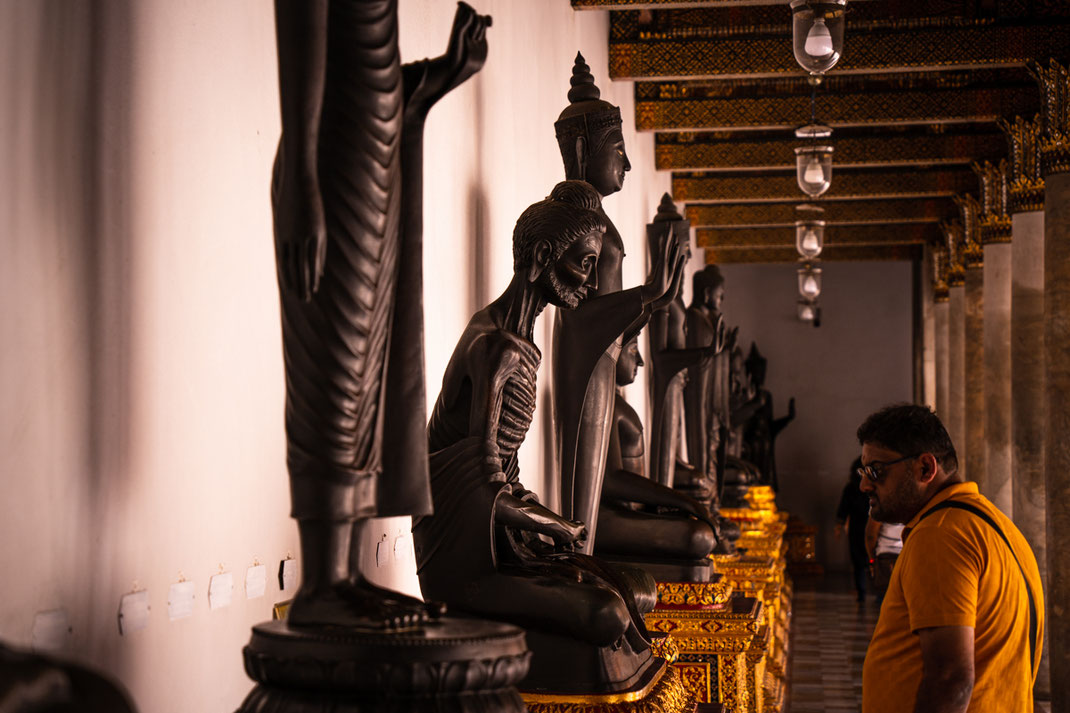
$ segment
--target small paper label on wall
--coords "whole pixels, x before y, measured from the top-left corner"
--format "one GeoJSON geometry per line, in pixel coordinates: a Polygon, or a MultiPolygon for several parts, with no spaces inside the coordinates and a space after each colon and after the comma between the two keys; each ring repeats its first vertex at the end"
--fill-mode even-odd
{"type": "Polygon", "coordinates": [[[171,584],[169,591],[168,604],[168,613],[170,621],[174,621],[192,616],[193,611],[194,593],[194,584],[191,580],[171,584]]]}
{"type": "Polygon", "coordinates": [[[287,590],[295,586],[297,577],[296,560],[292,559],[281,560],[279,573],[280,589],[287,590]]]}
{"type": "Polygon", "coordinates": [[[265,565],[255,565],[247,569],[245,580],[245,590],[247,599],[257,598],[265,595],[266,591],[266,583],[267,577],[265,565]]]}
{"type": "Polygon", "coordinates": [[[121,635],[126,635],[132,632],[146,628],[149,621],[149,599],[147,590],[142,590],[124,595],[121,599],[119,614],[119,630],[121,635]]]}
{"type": "Polygon", "coordinates": [[[229,571],[212,576],[210,579],[209,594],[209,605],[210,611],[229,606],[232,602],[233,590],[233,575],[229,571]]]}
{"type": "Polygon", "coordinates": [[[32,641],[31,646],[34,651],[47,652],[57,652],[66,649],[69,640],[70,630],[68,615],[64,608],[35,613],[32,631],[32,641]]]}

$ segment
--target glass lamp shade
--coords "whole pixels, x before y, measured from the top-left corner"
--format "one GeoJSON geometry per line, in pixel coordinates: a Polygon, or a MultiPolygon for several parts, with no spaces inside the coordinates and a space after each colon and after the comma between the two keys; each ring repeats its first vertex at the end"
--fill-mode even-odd
{"type": "Polygon", "coordinates": [[[803,146],[795,148],[797,168],[797,181],[800,188],[804,193],[812,197],[817,197],[825,193],[831,185],[832,175],[832,159],[833,147],[826,145],[821,146],[803,146]]]}
{"type": "Polygon", "coordinates": [[[821,269],[807,264],[797,269],[798,277],[798,287],[800,295],[804,300],[813,301],[821,294],[821,269]]]}
{"type": "Polygon", "coordinates": [[[842,55],[844,35],[844,20],[846,0],[792,0],[791,5],[793,16],[793,47],[796,60],[803,69],[814,75],[822,74],[834,67],[842,55]]]}
{"type": "Polygon", "coordinates": [[[823,246],[823,238],[825,226],[825,221],[819,220],[798,220],[796,224],[796,248],[801,257],[805,259],[811,259],[816,257],[821,253],[823,246]]]}
{"type": "Polygon", "coordinates": [[[799,320],[806,322],[811,322],[815,319],[817,310],[815,302],[808,300],[799,300],[797,303],[797,315],[799,320]]]}

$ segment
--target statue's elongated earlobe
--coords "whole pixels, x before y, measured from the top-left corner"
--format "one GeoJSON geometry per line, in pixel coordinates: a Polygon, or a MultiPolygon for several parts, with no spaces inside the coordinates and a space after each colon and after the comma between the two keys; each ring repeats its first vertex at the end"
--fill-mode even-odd
{"type": "Polygon", "coordinates": [[[575,140],[575,155],[577,174],[578,180],[586,180],[586,174],[587,152],[586,139],[579,135],[575,140]]]}

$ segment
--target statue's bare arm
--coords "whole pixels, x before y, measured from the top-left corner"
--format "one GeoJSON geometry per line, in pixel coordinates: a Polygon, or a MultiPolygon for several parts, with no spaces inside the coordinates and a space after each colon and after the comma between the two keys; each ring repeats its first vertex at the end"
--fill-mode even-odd
{"type": "Polygon", "coordinates": [[[275,0],[282,133],[278,154],[275,193],[275,234],[279,283],[285,289],[308,301],[316,291],[323,271],[327,243],[325,221],[318,175],[317,156],[327,58],[328,0],[275,0]]]}

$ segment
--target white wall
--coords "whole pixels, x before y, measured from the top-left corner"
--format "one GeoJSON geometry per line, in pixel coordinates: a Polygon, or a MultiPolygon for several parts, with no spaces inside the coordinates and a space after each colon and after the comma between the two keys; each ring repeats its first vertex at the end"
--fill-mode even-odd
{"type": "MultiPolygon", "coordinates": [[[[234,710],[251,685],[242,670],[240,652],[252,624],[269,618],[272,604],[293,595],[280,590],[273,574],[281,558],[297,551],[296,529],[289,517],[282,414],[284,392],[268,195],[269,172],[279,128],[272,10],[269,1],[102,0],[98,2],[0,0],[0,340],[0,473],[0,569],[5,575],[0,604],[0,640],[28,646],[36,612],[65,608],[72,629],[65,653],[119,676],[142,711],[234,710]],[[136,588],[147,588],[152,606],[148,628],[120,637],[115,623],[121,595],[136,588]],[[174,623],[167,618],[167,589],[182,576],[196,583],[194,616],[174,623]],[[235,602],[225,610],[207,610],[208,579],[221,568],[236,575],[235,602]],[[255,558],[269,566],[268,595],[246,601],[241,582],[255,558]]],[[[425,216],[425,302],[434,309],[427,330],[428,403],[434,402],[448,356],[467,319],[509,282],[512,225],[523,208],[546,195],[563,174],[551,124],[564,106],[573,57],[582,49],[606,98],[621,106],[633,169],[621,194],[607,199],[605,208],[626,239],[625,285],[638,284],[645,273],[642,232],[670,180],[653,172],[653,137],[633,133],[633,88],[608,82],[606,13],[574,13],[566,0],[527,3],[481,0],[476,7],[495,16],[485,70],[433,109],[426,134],[425,216]]],[[[444,51],[454,4],[435,0],[401,0],[401,47],[406,61],[444,51]]],[[[414,577],[405,518],[373,524],[368,541],[403,541],[384,550],[375,578],[412,590],[414,577]]],[[[522,478],[540,490],[549,457],[544,423],[549,412],[543,368],[537,421],[521,454],[522,478]]],[[[547,363],[550,314],[537,335],[547,363]]],[[[630,389],[631,402],[645,411],[644,386],[630,389]]]]}
{"type": "Polygon", "coordinates": [[[820,528],[818,556],[829,570],[849,570],[846,541],[833,539],[834,514],[853,459],[861,452],[854,433],[864,418],[884,405],[912,400],[912,282],[910,262],[829,262],[822,264],[821,326],[817,328],[796,319],[797,279],[794,265],[722,265],[726,283],[725,314],[728,325],[740,325],[740,343],[746,353],[753,339],[768,362],[766,387],[773,395],[775,417],[784,416],[790,396],[796,399],[797,417],[778,437],[776,454],[779,482],[778,506],[820,528]]]}

